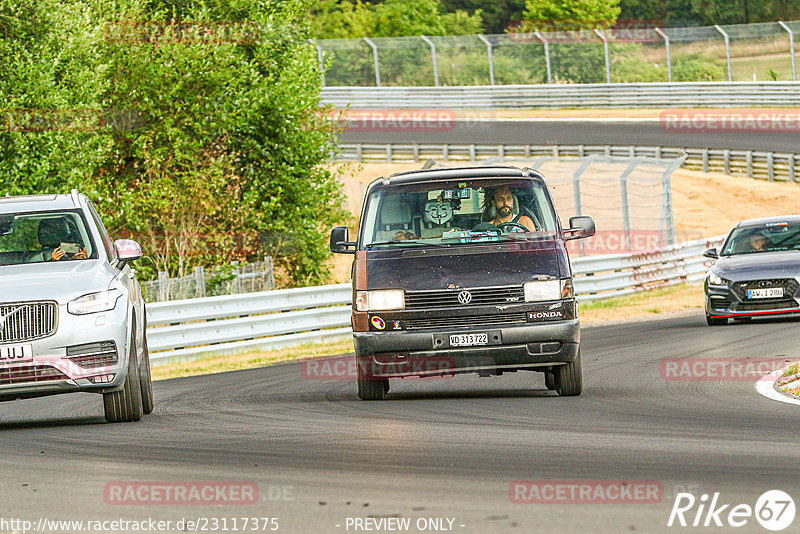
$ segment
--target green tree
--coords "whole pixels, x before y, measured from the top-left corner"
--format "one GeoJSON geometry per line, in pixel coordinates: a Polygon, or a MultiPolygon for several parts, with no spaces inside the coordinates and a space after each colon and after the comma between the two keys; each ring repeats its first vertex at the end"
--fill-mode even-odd
{"type": "Polygon", "coordinates": [[[609,27],[615,23],[620,13],[619,0],[526,0],[526,7],[523,18],[535,29],[552,30],[577,30],[609,27]]]}

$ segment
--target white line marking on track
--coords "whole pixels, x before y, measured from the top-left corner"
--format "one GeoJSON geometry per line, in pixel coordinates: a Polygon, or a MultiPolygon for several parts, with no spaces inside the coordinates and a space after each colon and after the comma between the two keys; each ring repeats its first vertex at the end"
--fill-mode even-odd
{"type": "Polygon", "coordinates": [[[756,382],[755,387],[756,391],[763,396],[773,400],[790,404],[800,405],[800,400],[788,396],[776,391],[774,385],[783,373],[786,368],[784,368],[773,372],[756,382]]]}

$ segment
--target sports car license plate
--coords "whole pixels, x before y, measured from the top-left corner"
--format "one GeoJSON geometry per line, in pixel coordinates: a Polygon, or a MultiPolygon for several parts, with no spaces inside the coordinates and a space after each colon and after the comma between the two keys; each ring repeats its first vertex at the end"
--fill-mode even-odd
{"type": "Polygon", "coordinates": [[[777,288],[751,289],[747,290],[747,295],[748,299],[771,298],[779,298],[784,295],[782,286],[777,288]]]}
{"type": "Polygon", "coordinates": [[[0,364],[8,362],[14,362],[31,361],[33,360],[32,347],[29,343],[22,345],[16,345],[0,346],[0,364]]]}
{"type": "Polygon", "coordinates": [[[484,345],[488,344],[488,333],[480,333],[478,334],[466,334],[450,335],[450,346],[471,346],[484,345]]]}

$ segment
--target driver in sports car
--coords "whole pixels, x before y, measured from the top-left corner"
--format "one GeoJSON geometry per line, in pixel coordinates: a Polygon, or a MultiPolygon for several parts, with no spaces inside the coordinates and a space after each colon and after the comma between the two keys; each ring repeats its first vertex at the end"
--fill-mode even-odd
{"type": "MultiPolygon", "coordinates": [[[[515,215],[513,211],[514,201],[514,195],[508,186],[502,186],[494,190],[490,201],[496,212],[495,218],[490,221],[493,225],[498,226],[505,223],[512,223],[523,226],[529,231],[534,231],[538,230],[531,218],[521,212],[515,215]]],[[[515,232],[524,231],[520,228],[511,226],[510,231],[515,232]]]]}

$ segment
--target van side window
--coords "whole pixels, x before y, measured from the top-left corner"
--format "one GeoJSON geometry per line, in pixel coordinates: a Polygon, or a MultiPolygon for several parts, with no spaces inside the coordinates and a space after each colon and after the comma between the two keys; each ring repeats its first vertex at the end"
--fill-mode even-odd
{"type": "Polygon", "coordinates": [[[102,221],[96,211],[91,202],[89,202],[88,205],[90,213],[97,227],[101,234],[103,246],[104,246],[109,262],[116,260],[116,254],[113,243],[102,221]]]}

